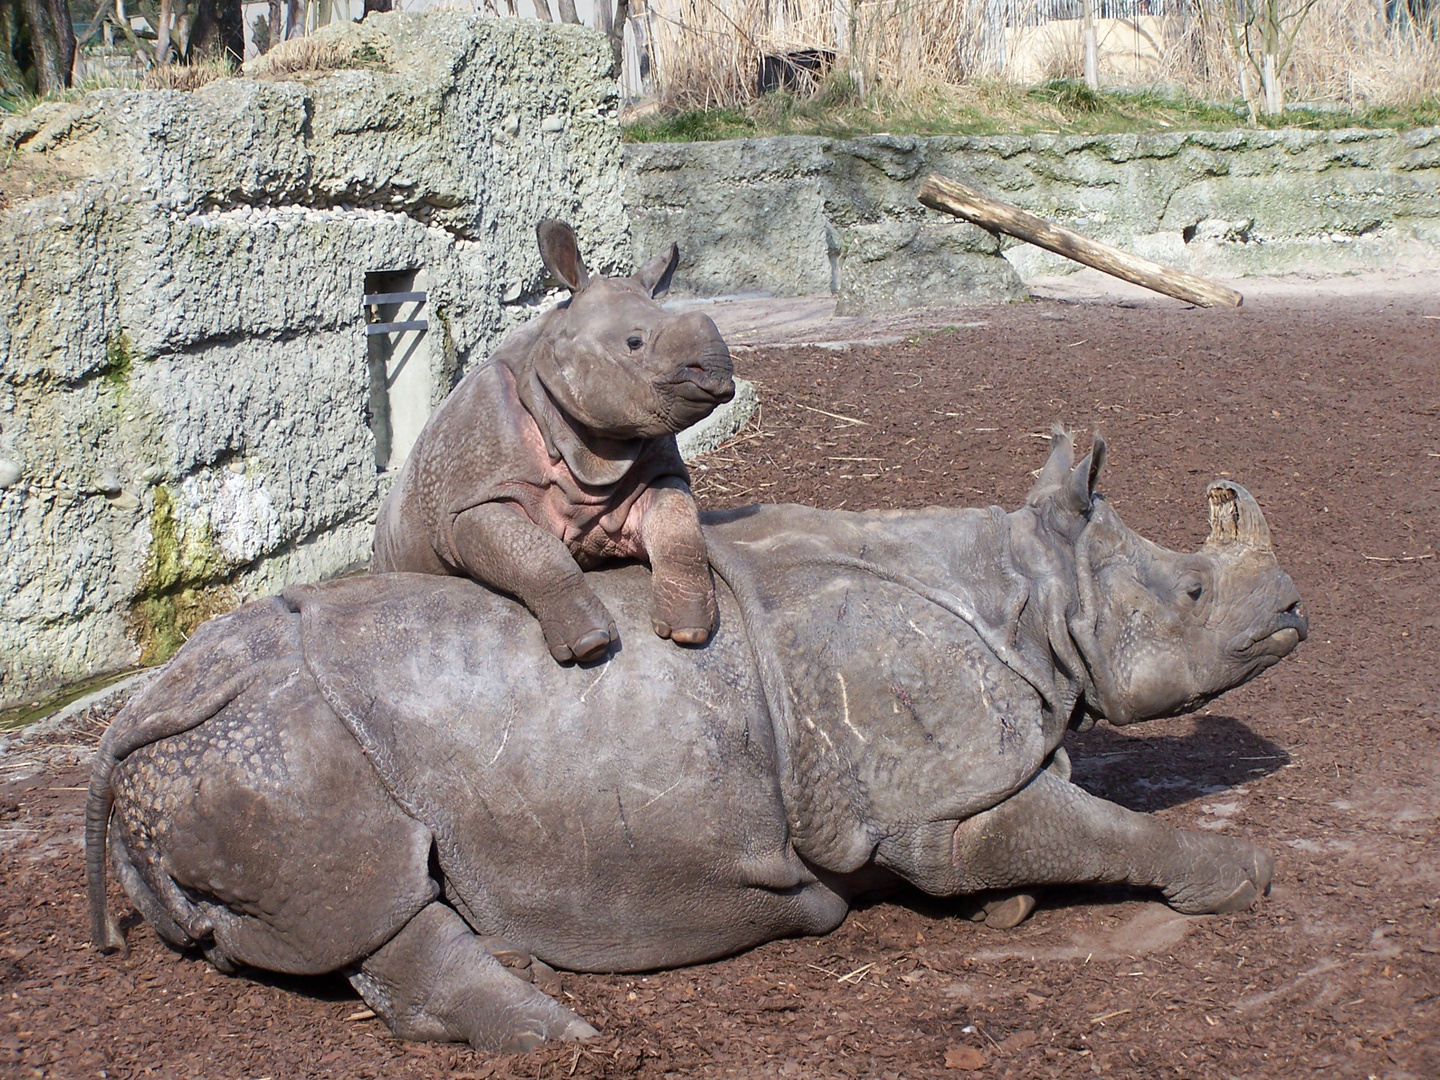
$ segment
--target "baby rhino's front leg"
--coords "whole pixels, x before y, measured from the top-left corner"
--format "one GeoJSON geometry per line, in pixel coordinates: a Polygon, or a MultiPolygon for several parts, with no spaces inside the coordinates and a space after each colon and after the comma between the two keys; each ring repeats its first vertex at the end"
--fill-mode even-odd
{"type": "Polygon", "coordinates": [[[611,614],[586,584],[583,573],[562,540],[500,503],[483,503],[457,516],[453,531],[454,542],[461,569],[475,579],[514,595],[535,615],[553,657],[559,662],[597,660],[619,636],[611,614]]]}
{"type": "Polygon", "coordinates": [[[704,645],[715,628],[718,612],[708,558],[695,504],[687,486],[677,477],[667,477],[656,482],[648,493],[649,500],[640,527],[641,537],[652,568],[651,625],[657,635],[687,645],[704,645]]]}

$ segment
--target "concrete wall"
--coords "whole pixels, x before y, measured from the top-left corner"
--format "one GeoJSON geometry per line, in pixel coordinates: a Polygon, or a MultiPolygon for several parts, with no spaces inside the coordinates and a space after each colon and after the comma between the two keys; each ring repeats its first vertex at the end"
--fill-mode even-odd
{"type": "Polygon", "coordinates": [[[1224,277],[1291,272],[1328,273],[1412,263],[1433,265],[1440,254],[1440,128],[1403,132],[1360,130],[1325,132],[1241,130],[1135,136],[872,137],[847,141],[812,138],[775,138],[714,143],[626,145],[626,199],[637,250],[649,250],[665,237],[677,238],[684,254],[676,286],[697,294],[762,292],[778,295],[837,294],[842,312],[1017,296],[1025,279],[1077,269],[1067,260],[1007,239],[1001,250],[989,234],[918,205],[914,196],[925,174],[940,171],[1094,237],[1175,266],[1224,277]]]}
{"type": "Polygon", "coordinates": [[[583,28],[437,14],[371,16],[361,27],[331,27],[335,72],[223,80],[193,93],[102,91],[73,104],[44,105],[2,127],[0,237],[0,704],[37,696],[55,684],[165,655],[206,615],[298,579],[317,578],[367,556],[374,513],[393,473],[378,472],[367,411],[371,386],[361,299],[368,271],[421,270],[428,294],[429,383],[434,400],[546,295],[533,224],[547,214],[574,221],[592,268],[629,270],[630,245],[621,196],[615,86],[605,39],[583,28]]]}

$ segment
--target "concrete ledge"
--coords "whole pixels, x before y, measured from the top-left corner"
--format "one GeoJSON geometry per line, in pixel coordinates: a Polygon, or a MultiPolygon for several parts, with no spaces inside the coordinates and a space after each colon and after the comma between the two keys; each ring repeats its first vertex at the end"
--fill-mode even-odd
{"type": "Polygon", "coordinates": [[[1076,271],[1077,264],[1007,238],[998,243],[993,235],[920,206],[914,197],[929,172],[948,174],[1082,233],[1178,268],[1214,276],[1341,273],[1370,269],[1426,269],[1440,256],[1440,127],[1403,132],[1361,129],[1326,132],[1241,130],[1109,136],[871,137],[846,141],[803,137],[624,146],[626,206],[638,251],[674,238],[683,251],[675,288],[689,294],[835,295],[846,314],[1014,298],[1031,279],[1076,271]]]}
{"type": "Polygon", "coordinates": [[[705,419],[677,434],[677,441],[683,460],[690,463],[726,442],[739,433],[758,407],[758,397],[754,384],[742,379],[734,379],[735,394],[731,401],[719,407],[705,419]]]}
{"type": "Polygon", "coordinates": [[[375,512],[399,463],[393,453],[377,464],[377,437],[396,411],[426,415],[468,367],[548,299],[533,228],[542,216],[573,222],[589,265],[602,272],[630,272],[630,245],[619,185],[618,96],[607,39],[582,27],[444,13],[370,15],[362,25],[334,24],[322,33],[340,44],[353,38],[362,62],[294,76],[222,79],[193,93],[104,90],[0,122],[3,187],[17,200],[0,214],[0,572],[0,704],[43,697],[53,687],[165,657],[205,618],[294,581],[323,577],[368,554],[375,512]],[[426,294],[424,347],[405,354],[419,388],[376,377],[363,303],[368,277],[399,277],[426,294]]]}

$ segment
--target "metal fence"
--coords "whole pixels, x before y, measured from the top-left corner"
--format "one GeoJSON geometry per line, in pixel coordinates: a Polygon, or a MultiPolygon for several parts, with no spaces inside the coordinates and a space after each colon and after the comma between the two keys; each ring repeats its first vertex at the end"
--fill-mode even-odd
{"type": "MultiPolygon", "coordinates": [[[[1081,19],[1083,15],[1082,0],[1001,0],[1001,14],[1007,26],[1032,26],[1052,21],[1081,19]]],[[[1195,0],[1094,0],[1093,13],[1096,18],[1134,20],[1144,16],[1161,17],[1183,16],[1192,13],[1195,7],[1195,0]]]]}

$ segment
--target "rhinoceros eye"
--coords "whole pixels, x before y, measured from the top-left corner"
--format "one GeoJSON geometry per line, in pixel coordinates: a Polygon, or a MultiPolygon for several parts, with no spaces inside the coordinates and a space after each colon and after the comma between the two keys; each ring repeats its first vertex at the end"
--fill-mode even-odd
{"type": "Polygon", "coordinates": [[[1187,590],[1187,594],[1193,602],[1198,602],[1201,598],[1203,594],[1203,586],[1197,583],[1190,586],[1187,590]]]}
{"type": "Polygon", "coordinates": [[[638,335],[631,335],[627,340],[627,346],[632,351],[640,350],[644,343],[642,338],[638,335]]]}

